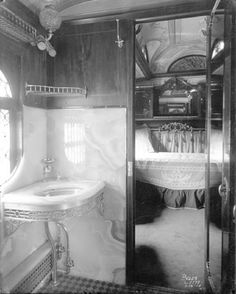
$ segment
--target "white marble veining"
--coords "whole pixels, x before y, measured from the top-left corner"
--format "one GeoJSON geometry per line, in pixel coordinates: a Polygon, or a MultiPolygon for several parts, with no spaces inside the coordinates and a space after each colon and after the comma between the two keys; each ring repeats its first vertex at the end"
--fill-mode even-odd
{"type": "MultiPolygon", "coordinates": [[[[86,109],[46,110],[24,107],[24,156],[11,184],[5,187],[5,192],[8,193],[41,180],[43,176],[42,158],[55,158],[55,166],[56,176],[89,180],[104,183],[104,215],[99,214],[98,210],[94,209],[84,216],[76,217],[74,216],[64,221],[70,236],[70,249],[75,265],[71,272],[76,275],[107,281],[112,281],[123,284],[125,283],[125,240],[126,218],[126,108],[104,109],[86,109]]],[[[9,273],[14,267],[45,242],[46,237],[41,223],[34,223],[24,224],[11,236],[5,242],[5,247],[2,260],[5,274],[9,273]]],[[[63,260],[58,266],[63,269],[63,260]]]]}
{"type": "MultiPolygon", "coordinates": [[[[96,210],[92,211],[88,216],[84,216],[77,218],[66,219],[65,223],[70,233],[70,250],[72,258],[75,263],[75,267],[71,269],[72,274],[78,275],[90,278],[121,283],[125,284],[125,238],[126,216],[126,109],[122,108],[114,109],[98,109],[48,110],[48,156],[56,158],[55,165],[58,175],[70,177],[78,177],[86,179],[103,181],[105,183],[104,194],[104,216],[99,215],[96,210]],[[80,157],[73,157],[73,147],[76,152],[80,152],[80,157]],[[79,131],[79,136],[74,135],[73,130],[79,131]]],[[[60,266],[63,270],[63,261],[60,266]]]]}
{"type": "Polygon", "coordinates": [[[6,209],[25,210],[38,211],[46,211],[63,210],[68,209],[82,205],[98,195],[104,188],[104,184],[102,181],[98,181],[75,179],[64,179],[60,180],[56,180],[42,181],[36,182],[32,184],[12,192],[5,194],[4,195],[2,200],[6,209]]]}
{"type": "MultiPolygon", "coordinates": [[[[46,133],[47,127],[46,110],[23,106],[23,157],[20,162],[18,167],[10,179],[2,188],[3,192],[6,193],[18,189],[35,181],[39,180],[42,176],[42,167],[40,163],[40,160],[45,157],[47,152],[46,133]]],[[[5,276],[40,246],[46,241],[46,237],[43,225],[39,223],[30,224],[30,223],[21,225],[17,231],[12,236],[8,237],[4,240],[4,245],[1,263],[3,274],[5,276]]]]}

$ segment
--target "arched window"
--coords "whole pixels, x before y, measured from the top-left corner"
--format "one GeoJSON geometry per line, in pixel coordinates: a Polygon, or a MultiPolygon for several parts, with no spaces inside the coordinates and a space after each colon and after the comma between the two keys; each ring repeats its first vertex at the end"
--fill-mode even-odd
{"type": "Polygon", "coordinates": [[[4,73],[0,69],[0,183],[1,183],[8,178],[14,165],[12,161],[12,157],[14,146],[12,146],[13,135],[11,129],[10,123],[12,119],[15,106],[15,100],[13,97],[10,85],[4,73]]]}

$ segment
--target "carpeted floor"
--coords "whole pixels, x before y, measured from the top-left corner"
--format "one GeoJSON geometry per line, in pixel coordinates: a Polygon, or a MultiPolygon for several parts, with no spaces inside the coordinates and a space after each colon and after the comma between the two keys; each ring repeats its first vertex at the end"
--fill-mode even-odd
{"type": "MultiPolygon", "coordinates": [[[[193,293],[202,292],[204,285],[204,209],[195,210],[191,209],[172,209],[164,207],[158,204],[157,206],[150,202],[144,206],[137,207],[135,232],[136,234],[136,265],[135,269],[136,273],[136,281],[144,283],[183,290],[193,293]]],[[[211,236],[210,241],[213,246],[211,250],[212,271],[214,272],[215,281],[219,284],[220,278],[220,245],[221,231],[213,224],[211,224],[211,236]]]]}

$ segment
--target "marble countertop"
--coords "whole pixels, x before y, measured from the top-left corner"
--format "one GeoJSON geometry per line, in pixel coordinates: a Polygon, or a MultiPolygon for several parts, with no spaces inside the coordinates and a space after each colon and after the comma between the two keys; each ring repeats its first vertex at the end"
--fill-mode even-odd
{"type": "Polygon", "coordinates": [[[86,180],[76,179],[78,180],[66,179],[58,180],[52,180],[42,181],[36,182],[32,184],[3,195],[2,201],[4,204],[4,209],[20,210],[35,211],[48,211],[65,210],[81,206],[86,204],[95,199],[102,193],[105,186],[103,181],[86,180]]]}

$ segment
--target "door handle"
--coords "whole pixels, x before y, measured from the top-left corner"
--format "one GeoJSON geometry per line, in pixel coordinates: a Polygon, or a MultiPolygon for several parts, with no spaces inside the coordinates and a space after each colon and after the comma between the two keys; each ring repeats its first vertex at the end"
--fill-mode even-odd
{"type": "Polygon", "coordinates": [[[226,189],[226,185],[227,184],[223,183],[219,185],[218,190],[219,194],[222,198],[226,196],[227,188],[226,189]]]}
{"type": "Polygon", "coordinates": [[[219,185],[218,190],[219,194],[222,198],[226,198],[225,200],[227,199],[227,195],[230,189],[229,188],[228,182],[226,177],[224,177],[222,183],[219,185]]]}

